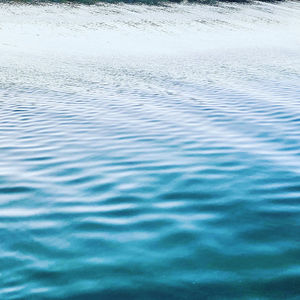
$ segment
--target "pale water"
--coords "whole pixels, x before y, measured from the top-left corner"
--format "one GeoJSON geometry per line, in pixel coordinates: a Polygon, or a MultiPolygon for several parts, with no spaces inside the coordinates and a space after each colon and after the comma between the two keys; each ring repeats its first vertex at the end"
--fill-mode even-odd
{"type": "Polygon", "coordinates": [[[90,6],[78,5],[0,5],[0,299],[261,299],[299,299],[300,291],[300,68],[300,2],[283,3],[223,4],[216,6],[183,4],[162,6],[127,5],[123,4],[90,6]]]}

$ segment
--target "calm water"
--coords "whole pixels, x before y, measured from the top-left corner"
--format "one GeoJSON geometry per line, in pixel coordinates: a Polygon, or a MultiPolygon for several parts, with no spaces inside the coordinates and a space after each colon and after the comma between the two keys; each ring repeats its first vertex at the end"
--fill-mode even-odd
{"type": "Polygon", "coordinates": [[[177,5],[158,7],[119,5],[84,6],[50,5],[38,6],[3,4],[0,8],[0,299],[241,299],[299,299],[300,295],[300,66],[300,2],[287,2],[282,4],[224,5],[217,6],[177,5]]]}

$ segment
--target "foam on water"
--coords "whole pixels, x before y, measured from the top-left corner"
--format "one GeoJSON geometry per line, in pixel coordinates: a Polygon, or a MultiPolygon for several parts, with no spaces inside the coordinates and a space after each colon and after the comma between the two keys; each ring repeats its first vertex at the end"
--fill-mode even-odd
{"type": "Polygon", "coordinates": [[[0,9],[0,268],[0,298],[7,299],[237,299],[296,299],[300,292],[299,274],[300,124],[299,86],[300,72],[300,6],[298,2],[286,2],[279,4],[257,3],[250,5],[225,4],[214,6],[175,4],[164,7],[128,5],[77,6],[63,5],[44,5],[40,6],[1,4],[0,9]]]}

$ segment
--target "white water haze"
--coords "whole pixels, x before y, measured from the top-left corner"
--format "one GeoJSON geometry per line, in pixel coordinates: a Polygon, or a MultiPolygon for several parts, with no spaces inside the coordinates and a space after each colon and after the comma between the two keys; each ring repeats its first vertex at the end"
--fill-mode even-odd
{"type": "Polygon", "coordinates": [[[289,48],[300,44],[299,29],[300,25],[299,14],[300,7],[298,2],[288,2],[279,4],[261,3],[244,5],[236,4],[222,4],[218,6],[183,4],[162,6],[130,5],[123,4],[115,5],[106,4],[93,6],[72,5],[1,5],[0,16],[1,23],[0,38],[1,52],[15,52],[26,55],[34,54],[43,55],[51,54],[64,56],[77,55],[87,56],[120,55],[146,55],[173,54],[184,55],[214,50],[218,51],[222,50],[244,48],[268,48],[272,47],[289,48]]]}

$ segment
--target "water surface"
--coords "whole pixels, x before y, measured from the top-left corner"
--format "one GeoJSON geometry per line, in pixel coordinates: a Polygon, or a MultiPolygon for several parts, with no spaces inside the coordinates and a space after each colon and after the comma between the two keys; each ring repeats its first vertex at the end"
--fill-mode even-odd
{"type": "Polygon", "coordinates": [[[163,7],[130,5],[73,6],[67,5],[23,5],[1,4],[0,10],[0,299],[298,299],[300,292],[299,200],[300,196],[300,2],[285,2],[280,4],[256,3],[250,5],[222,4],[215,6],[176,4],[163,7]]]}

